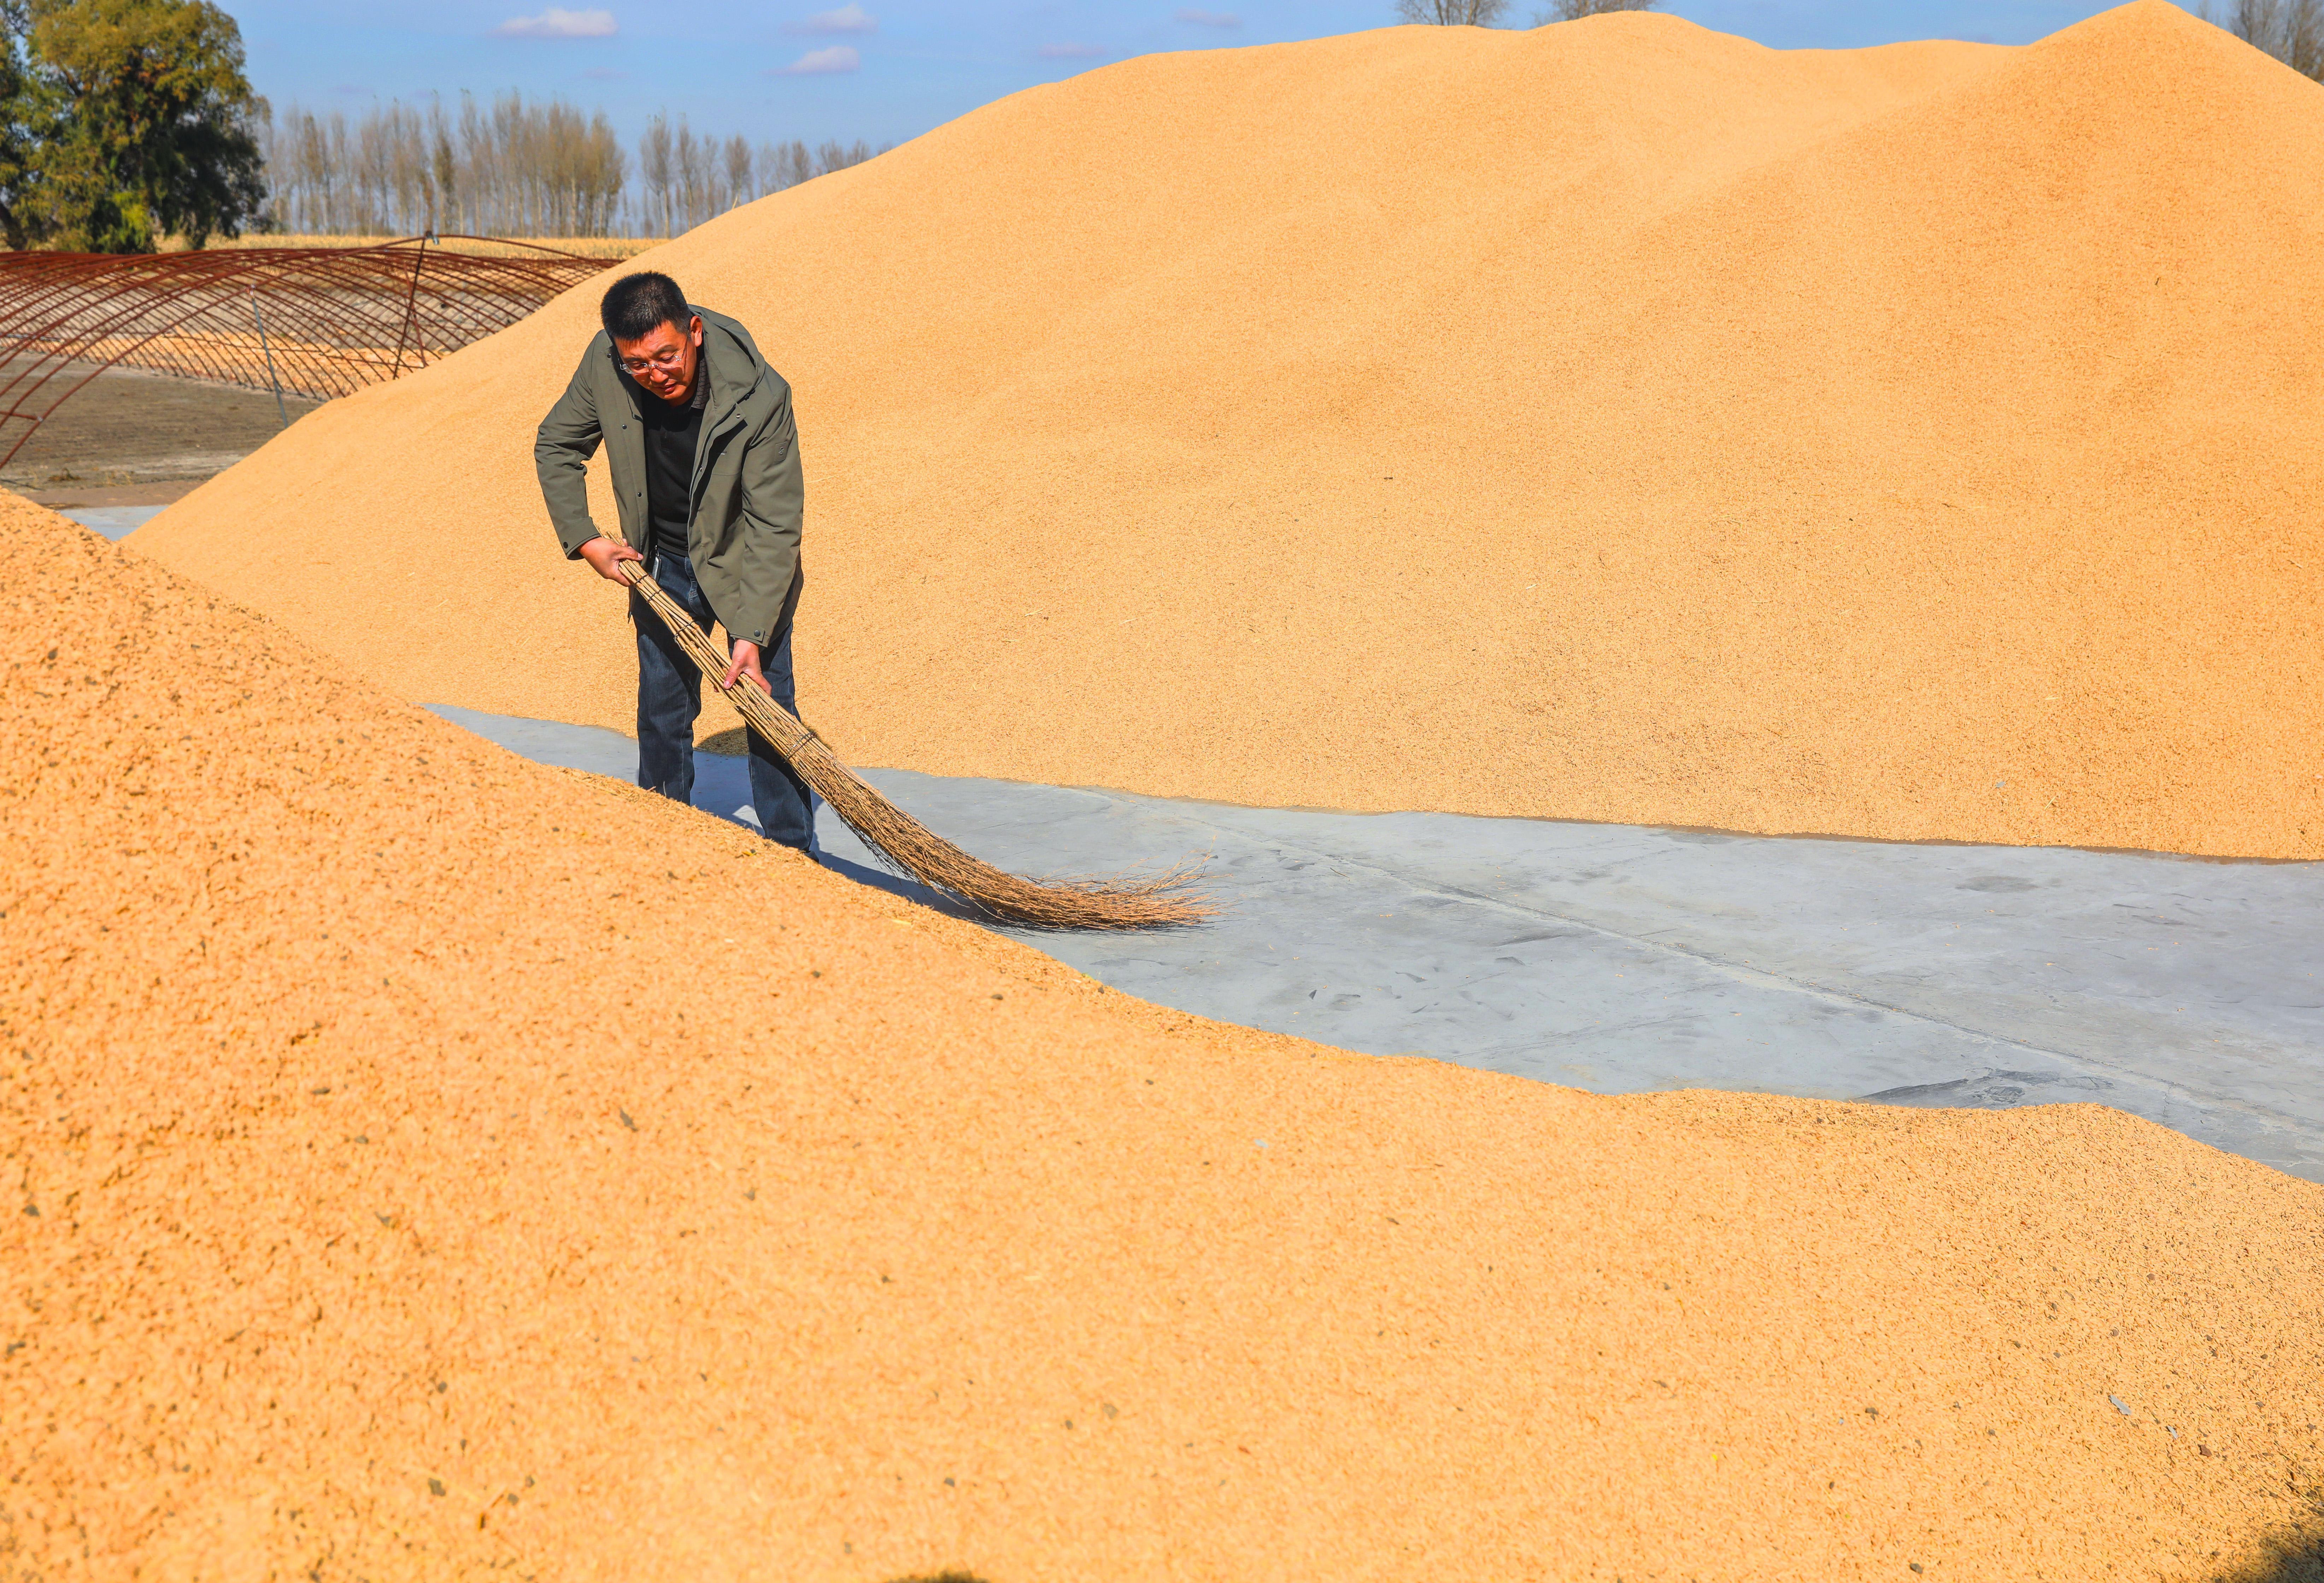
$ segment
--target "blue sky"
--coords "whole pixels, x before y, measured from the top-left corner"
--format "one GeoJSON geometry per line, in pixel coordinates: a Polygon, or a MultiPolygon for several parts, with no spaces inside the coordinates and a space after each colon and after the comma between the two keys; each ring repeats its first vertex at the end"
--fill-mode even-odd
{"type": "MultiPolygon", "coordinates": [[[[626,139],[657,109],[686,110],[697,130],[753,138],[900,142],[1015,90],[1148,51],[1278,42],[1387,25],[1394,0],[1141,0],[1130,4],[980,0],[568,0],[554,9],[538,0],[405,0],[383,9],[376,0],[222,0],[243,27],[254,86],[276,104],[355,110],[373,100],[517,89],[606,109],[626,139]]],[[[2088,0],[1665,0],[1665,11],[1777,48],[1852,47],[1929,36],[2024,43],[2108,7],[2088,0]]],[[[1530,15],[1542,0],[1514,0],[1513,14],[1530,15]]]]}

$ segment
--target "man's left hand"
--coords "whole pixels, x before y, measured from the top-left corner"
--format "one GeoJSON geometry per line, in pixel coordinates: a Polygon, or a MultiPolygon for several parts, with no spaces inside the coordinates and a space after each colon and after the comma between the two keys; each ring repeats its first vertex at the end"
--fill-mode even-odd
{"type": "Polygon", "coordinates": [[[738,641],[733,645],[730,667],[719,684],[722,692],[733,689],[739,679],[746,679],[762,693],[771,697],[771,688],[762,674],[760,646],[752,642],[738,641]]]}

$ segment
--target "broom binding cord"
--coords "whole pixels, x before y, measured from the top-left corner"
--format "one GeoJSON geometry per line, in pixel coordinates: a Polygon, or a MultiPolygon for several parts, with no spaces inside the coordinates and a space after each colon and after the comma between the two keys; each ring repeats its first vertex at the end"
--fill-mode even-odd
{"type": "MultiPolygon", "coordinates": [[[[1036,882],[999,870],[926,829],[842,764],[810,727],[744,679],[721,692],[869,847],[905,874],[957,897],[995,918],[1039,926],[1097,929],[1124,929],[1188,924],[1213,915],[1215,908],[1192,889],[1198,877],[1187,866],[1148,878],[1036,882]]],[[[694,662],[714,681],[724,676],[730,661],[681,606],[654,582],[637,560],[618,562],[628,583],[644,596],[694,662]]]]}

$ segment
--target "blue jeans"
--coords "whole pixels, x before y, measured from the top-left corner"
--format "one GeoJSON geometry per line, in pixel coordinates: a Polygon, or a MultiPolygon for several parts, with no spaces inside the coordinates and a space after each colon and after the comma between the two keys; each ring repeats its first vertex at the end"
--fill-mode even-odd
{"type": "MultiPolygon", "coordinates": [[[[700,710],[702,674],[641,593],[632,591],[631,615],[636,632],[640,675],[637,733],[640,748],[639,786],[690,805],[695,776],[694,726],[700,710]]],[[[804,851],[810,847],[815,798],[806,784],[756,729],[748,729],[749,776],[754,809],[768,839],[804,851]]],[[[708,633],[715,618],[687,557],[657,551],[649,567],[655,581],[708,633]]],[[[785,609],[773,641],[761,648],[761,669],[776,702],[796,713],[789,608],[785,609]]]]}

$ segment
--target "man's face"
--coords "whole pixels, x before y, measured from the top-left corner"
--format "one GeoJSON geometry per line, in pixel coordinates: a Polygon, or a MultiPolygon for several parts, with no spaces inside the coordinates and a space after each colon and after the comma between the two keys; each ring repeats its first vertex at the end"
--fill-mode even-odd
{"type": "Polygon", "coordinates": [[[616,340],[613,346],[623,368],[646,391],[665,401],[680,401],[690,394],[698,364],[704,329],[699,317],[691,317],[685,331],[666,320],[636,340],[616,340]]]}

